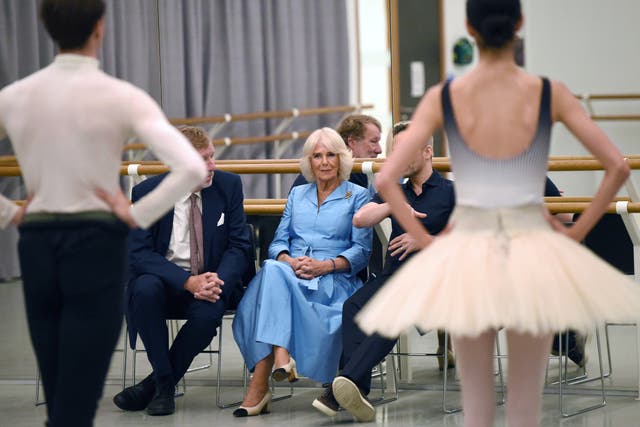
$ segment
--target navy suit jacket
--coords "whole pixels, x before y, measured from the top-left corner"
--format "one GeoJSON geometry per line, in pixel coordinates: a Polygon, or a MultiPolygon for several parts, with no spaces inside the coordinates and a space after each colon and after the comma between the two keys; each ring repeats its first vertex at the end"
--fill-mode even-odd
{"type": "MultiPolygon", "coordinates": [[[[212,185],[201,191],[204,253],[204,271],[216,272],[223,282],[221,298],[227,306],[237,304],[242,293],[242,283],[246,270],[253,270],[253,257],[251,253],[251,243],[244,212],[242,182],[236,174],[216,170],[214,175],[212,185]],[[224,212],[224,222],[219,224],[221,216],[224,212]]],[[[126,297],[127,307],[129,307],[131,283],[139,276],[149,274],[157,276],[168,286],[180,291],[191,274],[165,258],[170,241],[173,225],[173,209],[147,229],[133,229],[129,236],[129,284],[126,297]]],[[[156,187],[165,178],[165,174],[147,179],[134,187],[132,193],[132,201],[137,201],[156,187]]],[[[135,339],[136,328],[127,309],[127,319],[130,331],[135,339]]]]}

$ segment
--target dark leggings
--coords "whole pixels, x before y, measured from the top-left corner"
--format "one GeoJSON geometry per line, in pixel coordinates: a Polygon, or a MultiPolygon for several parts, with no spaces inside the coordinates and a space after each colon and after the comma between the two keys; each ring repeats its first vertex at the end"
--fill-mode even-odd
{"type": "Polygon", "coordinates": [[[361,309],[385,283],[389,275],[384,275],[369,281],[343,303],[342,322],[343,346],[343,367],[340,374],[354,381],[364,394],[368,394],[371,386],[371,370],[393,349],[396,339],[387,339],[377,334],[367,336],[359,327],[355,321],[355,317],[361,309]]]}
{"type": "Polygon", "coordinates": [[[120,334],[123,317],[123,289],[126,260],[126,226],[118,221],[64,221],[24,223],[20,229],[19,251],[28,326],[40,371],[47,404],[48,426],[92,426],[112,354],[120,334]]]}

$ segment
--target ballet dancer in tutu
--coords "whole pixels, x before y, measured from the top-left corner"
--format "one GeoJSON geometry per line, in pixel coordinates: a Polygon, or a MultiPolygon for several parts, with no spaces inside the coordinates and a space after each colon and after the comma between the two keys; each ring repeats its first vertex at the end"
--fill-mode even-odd
{"type": "MultiPolygon", "coordinates": [[[[513,52],[514,36],[523,24],[519,0],[467,0],[467,29],[476,40],[480,51],[478,66],[462,77],[430,88],[420,103],[400,144],[385,164],[375,184],[400,224],[425,247],[401,268],[358,315],[358,323],[365,332],[395,337],[414,325],[424,329],[446,329],[452,333],[461,381],[465,426],[493,426],[495,411],[493,348],[497,329],[506,328],[509,358],[506,413],[509,426],[538,426],[545,368],[553,332],[568,329],[586,331],[601,321],[635,321],[640,313],[640,292],[633,282],[579,244],[604,213],[608,205],[630,173],[620,152],[590,119],[565,84],[532,75],[515,65],[513,52]],[[552,123],[561,122],[603,165],[605,174],[592,202],[573,226],[565,228],[545,211],[543,197],[552,123]],[[415,220],[397,183],[408,162],[416,155],[419,145],[442,126],[447,134],[455,180],[457,204],[451,219],[449,232],[434,238],[415,220]],[[395,304],[388,304],[391,295],[395,304]]],[[[338,378],[333,383],[334,396],[345,409],[361,403],[348,378],[338,378]]]]}

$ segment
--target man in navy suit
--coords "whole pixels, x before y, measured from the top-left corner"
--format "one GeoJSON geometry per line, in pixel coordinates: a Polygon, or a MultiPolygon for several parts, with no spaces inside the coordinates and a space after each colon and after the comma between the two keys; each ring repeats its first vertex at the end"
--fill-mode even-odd
{"type": "MultiPolygon", "coordinates": [[[[185,373],[195,356],[209,345],[216,332],[226,308],[237,304],[242,291],[241,280],[252,262],[250,237],[245,221],[242,183],[237,175],[221,171],[215,171],[214,148],[208,135],[201,127],[181,127],[181,131],[188,138],[205,161],[209,172],[204,183],[177,203],[171,211],[146,230],[136,229],[131,232],[129,244],[130,278],[127,289],[127,321],[132,345],[139,333],[154,372],[141,382],[118,393],[113,399],[116,406],[124,410],[133,411],[146,409],[148,415],[166,415],[175,412],[174,395],[175,386],[185,373]],[[194,227],[190,232],[192,203],[196,204],[201,215],[201,247],[202,258],[196,272],[191,262],[193,250],[191,237],[199,234],[194,227]],[[167,323],[168,318],[187,319],[169,349],[167,323]]],[[[164,174],[147,179],[133,188],[132,200],[137,201],[163,182],[164,174]]]]}

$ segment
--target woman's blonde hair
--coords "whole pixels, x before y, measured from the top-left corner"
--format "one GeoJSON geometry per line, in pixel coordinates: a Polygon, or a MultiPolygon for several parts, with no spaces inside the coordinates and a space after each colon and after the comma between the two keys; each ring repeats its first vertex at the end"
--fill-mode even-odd
{"type": "Polygon", "coordinates": [[[339,165],[338,177],[340,181],[348,180],[353,166],[353,157],[351,153],[347,148],[341,136],[334,130],[328,127],[324,127],[313,132],[307,139],[303,147],[303,153],[300,159],[300,166],[302,174],[308,182],[315,182],[316,178],[312,171],[310,162],[310,158],[317,144],[321,141],[329,151],[338,155],[340,166],[339,165]]]}

